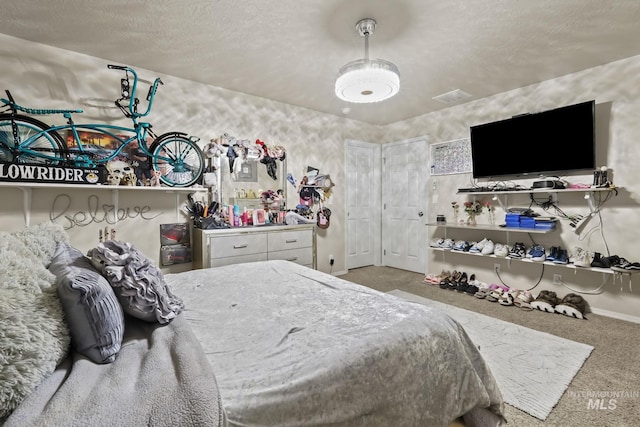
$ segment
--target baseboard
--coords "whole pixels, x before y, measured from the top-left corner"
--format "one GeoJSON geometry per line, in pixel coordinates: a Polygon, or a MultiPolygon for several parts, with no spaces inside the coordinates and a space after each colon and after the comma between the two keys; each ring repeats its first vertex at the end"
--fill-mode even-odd
{"type": "Polygon", "coordinates": [[[591,308],[591,312],[595,314],[613,318],[630,322],[640,324],[640,317],[623,314],[612,311],[601,309],[595,308],[591,308]]]}
{"type": "Polygon", "coordinates": [[[344,275],[348,273],[348,270],[343,270],[345,271],[339,271],[328,273],[334,276],[339,276],[344,275]]]}

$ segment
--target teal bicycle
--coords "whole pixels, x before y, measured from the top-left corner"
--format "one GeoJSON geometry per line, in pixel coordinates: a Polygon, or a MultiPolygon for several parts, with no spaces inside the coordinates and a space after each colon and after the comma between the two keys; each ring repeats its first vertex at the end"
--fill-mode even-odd
{"type": "Polygon", "coordinates": [[[108,65],[109,69],[121,70],[126,73],[120,84],[121,97],[114,102],[126,117],[132,119],[133,127],[104,124],[78,124],[73,121],[72,115],[84,112],[79,109],[72,110],[56,109],[33,109],[16,104],[10,92],[6,89],[7,99],[0,98],[0,143],[0,162],[40,164],[90,168],[104,166],[111,161],[127,158],[126,147],[136,140],[140,149],[148,158],[148,165],[163,184],[173,187],[187,187],[199,182],[205,167],[204,154],[197,145],[199,138],[188,135],[182,132],[170,132],[157,136],[153,132],[149,123],[138,121],[149,114],[158,86],[164,83],[157,77],[150,87],[146,99],[148,108],[143,112],[137,111],[140,102],[136,95],[138,84],[138,76],[134,69],[126,66],[108,65]],[[85,132],[92,132],[115,142],[115,147],[110,150],[95,146],[82,140],[81,135],[85,132]],[[48,125],[32,116],[48,115],[62,114],[66,121],[65,125],[48,125]],[[148,137],[154,139],[150,146],[146,142],[148,137]],[[66,132],[66,139],[60,135],[66,132]]]}

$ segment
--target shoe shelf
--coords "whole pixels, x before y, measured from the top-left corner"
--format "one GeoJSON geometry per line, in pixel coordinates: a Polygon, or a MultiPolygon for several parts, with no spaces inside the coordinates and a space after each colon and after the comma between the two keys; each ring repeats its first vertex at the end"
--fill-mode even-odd
{"type": "Polygon", "coordinates": [[[439,248],[429,247],[430,250],[463,255],[497,259],[510,261],[514,261],[533,264],[540,264],[557,267],[567,268],[579,271],[587,271],[605,274],[614,274],[617,272],[609,268],[589,267],[579,267],[572,264],[562,264],[549,261],[536,261],[526,258],[515,258],[492,255],[483,255],[479,253],[470,252],[439,248]]]}
{"type": "Polygon", "coordinates": [[[506,190],[486,191],[475,191],[457,192],[457,194],[481,195],[512,194],[518,194],[541,193],[584,193],[607,192],[618,191],[621,187],[597,187],[595,188],[579,188],[557,189],[549,189],[545,188],[535,189],[506,190]]]}
{"type": "Polygon", "coordinates": [[[483,224],[470,225],[468,224],[460,224],[453,222],[448,223],[428,223],[425,225],[430,226],[463,229],[472,230],[499,231],[506,232],[527,233],[546,234],[555,231],[555,229],[541,229],[527,228],[507,227],[499,225],[483,224]]]}

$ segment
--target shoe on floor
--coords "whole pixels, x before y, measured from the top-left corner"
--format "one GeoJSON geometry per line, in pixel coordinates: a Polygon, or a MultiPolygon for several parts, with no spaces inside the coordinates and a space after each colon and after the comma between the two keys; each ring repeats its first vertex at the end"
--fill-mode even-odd
{"type": "Polygon", "coordinates": [[[565,296],[554,308],[555,312],[563,314],[567,316],[579,319],[583,319],[587,308],[587,304],[583,297],[574,293],[570,293],[565,296]]]}
{"type": "Polygon", "coordinates": [[[559,300],[556,293],[552,291],[542,290],[533,302],[530,303],[531,307],[535,309],[550,313],[555,313],[555,307],[559,302],[559,300]]]}

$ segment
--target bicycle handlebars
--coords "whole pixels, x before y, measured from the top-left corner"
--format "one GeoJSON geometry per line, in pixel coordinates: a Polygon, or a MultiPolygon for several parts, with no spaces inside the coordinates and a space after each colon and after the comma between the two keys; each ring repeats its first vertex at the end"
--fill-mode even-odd
{"type": "Polygon", "coordinates": [[[131,67],[112,64],[106,65],[110,69],[115,69],[125,71],[127,75],[126,81],[128,82],[128,73],[131,73],[133,77],[133,83],[130,87],[130,91],[125,95],[124,91],[122,91],[122,97],[116,100],[115,104],[123,113],[126,117],[134,119],[148,115],[150,111],[157,88],[159,84],[164,84],[160,78],[156,78],[153,83],[149,88],[146,99],[148,102],[146,111],[142,113],[137,112],[137,107],[140,101],[135,96],[137,87],[138,79],[137,73],[131,67]],[[120,102],[128,99],[128,105],[124,105],[120,102]]]}

